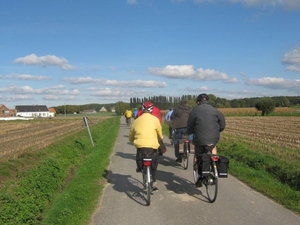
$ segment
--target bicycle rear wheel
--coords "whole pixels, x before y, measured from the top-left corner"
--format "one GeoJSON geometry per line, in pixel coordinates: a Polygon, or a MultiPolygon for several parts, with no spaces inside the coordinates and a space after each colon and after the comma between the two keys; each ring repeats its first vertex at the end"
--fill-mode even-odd
{"type": "Polygon", "coordinates": [[[146,191],[146,204],[149,206],[151,202],[151,196],[152,190],[150,178],[150,167],[148,166],[146,167],[144,167],[144,169],[143,178],[146,191]]]}
{"type": "Polygon", "coordinates": [[[182,158],[182,164],[184,169],[186,170],[188,168],[189,160],[189,152],[188,143],[184,143],[184,150],[182,158]]]}
{"type": "Polygon", "coordinates": [[[206,176],[203,182],[206,188],[207,195],[209,202],[213,203],[216,200],[218,192],[218,178],[214,176],[214,170],[212,167],[211,170],[210,174],[207,175],[209,176],[206,176]]]}

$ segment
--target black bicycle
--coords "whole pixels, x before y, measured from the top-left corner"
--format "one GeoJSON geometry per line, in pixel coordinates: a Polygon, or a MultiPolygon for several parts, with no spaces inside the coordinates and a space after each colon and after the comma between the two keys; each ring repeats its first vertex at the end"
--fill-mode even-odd
{"type": "Polygon", "coordinates": [[[217,163],[219,159],[219,155],[213,155],[209,152],[204,154],[203,154],[198,157],[194,154],[194,160],[193,173],[194,181],[195,185],[198,185],[198,182],[203,182],[201,183],[205,186],[207,195],[209,202],[213,203],[216,200],[218,192],[218,174],[217,163]],[[200,156],[202,159],[202,164],[208,161],[208,165],[207,169],[203,168],[203,165],[202,168],[202,175],[203,179],[199,181],[198,180],[200,176],[198,172],[198,167],[200,164],[200,156]]]}
{"type": "Polygon", "coordinates": [[[188,138],[188,136],[185,132],[182,134],[182,138],[179,141],[180,145],[179,143],[180,147],[178,147],[183,149],[182,158],[182,167],[186,170],[188,168],[189,162],[190,146],[190,142],[188,138]]]}

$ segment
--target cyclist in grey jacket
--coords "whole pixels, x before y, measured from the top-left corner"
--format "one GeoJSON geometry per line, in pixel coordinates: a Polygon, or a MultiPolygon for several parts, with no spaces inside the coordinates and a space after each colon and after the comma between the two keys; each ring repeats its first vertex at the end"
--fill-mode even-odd
{"type": "Polygon", "coordinates": [[[197,105],[191,112],[188,119],[187,126],[187,130],[188,134],[194,134],[194,141],[196,154],[202,154],[204,150],[204,146],[211,145],[216,145],[220,138],[220,134],[225,128],[225,120],[224,116],[217,108],[213,107],[209,101],[209,98],[207,94],[203,93],[197,97],[197,105]]]}
{"type": "MultiPolygon", "coordinates": [[[[217,109],[210,104],[208,95],[204,93],[198,96],[196,101],[198,105],[192,110],[189,116],[187,124],[187,130],[188,134],[194,133],[195,156],[195,160],[197,159],[199,161],[201,154],[209,152],[213,154],[217,154],[216,144],[217,144],[220,138],[220,134],[225,128],[225,119],[223,114],[217,109]]],[[[201,170],[202,166],[201,164],[198,164],[198,169],[199,177],[196,183],[196,187],[201,187],[203,178],[201,170]]]]}

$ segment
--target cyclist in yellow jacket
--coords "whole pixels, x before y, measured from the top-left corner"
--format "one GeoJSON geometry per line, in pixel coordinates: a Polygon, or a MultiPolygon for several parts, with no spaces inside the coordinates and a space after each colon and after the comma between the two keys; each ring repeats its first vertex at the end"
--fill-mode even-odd
{"type": "Polygon", "coordinates": [[[128,109],[128,110],[125,111],[124,114],[126,121],[127,125],[129,125],[131,123],[132,111],[128,109]]]}
{"type": "Polygon", "coordinates": [[[142,168],[142,158],[145,156],[152,157],[152,166],[151,170],[153,182],[152,185],[153,190],[157,190],[156,173],[157,168],[158,164],[158,156],[159,140],[163,140],[162,128],[159,119],[151,114],[153,109],[153,104],[145,102],[142,107],[143,113],[135,120],[131,126],[129,136],[129,141],[132,142],[137,149],[136,161],[137,165],[137,172],[140,172],[142,168]]]}

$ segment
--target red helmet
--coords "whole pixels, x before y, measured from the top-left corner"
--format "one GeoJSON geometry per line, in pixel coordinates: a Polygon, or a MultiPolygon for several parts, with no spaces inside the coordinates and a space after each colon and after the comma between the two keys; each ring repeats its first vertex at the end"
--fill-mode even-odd
{"type": "Polygon", "coordinates": [[[152,113],[152,112],[154,105],[151,101],[147,101],[143,103],[142,107],[142,111],[145,112],[152,113]]]}

